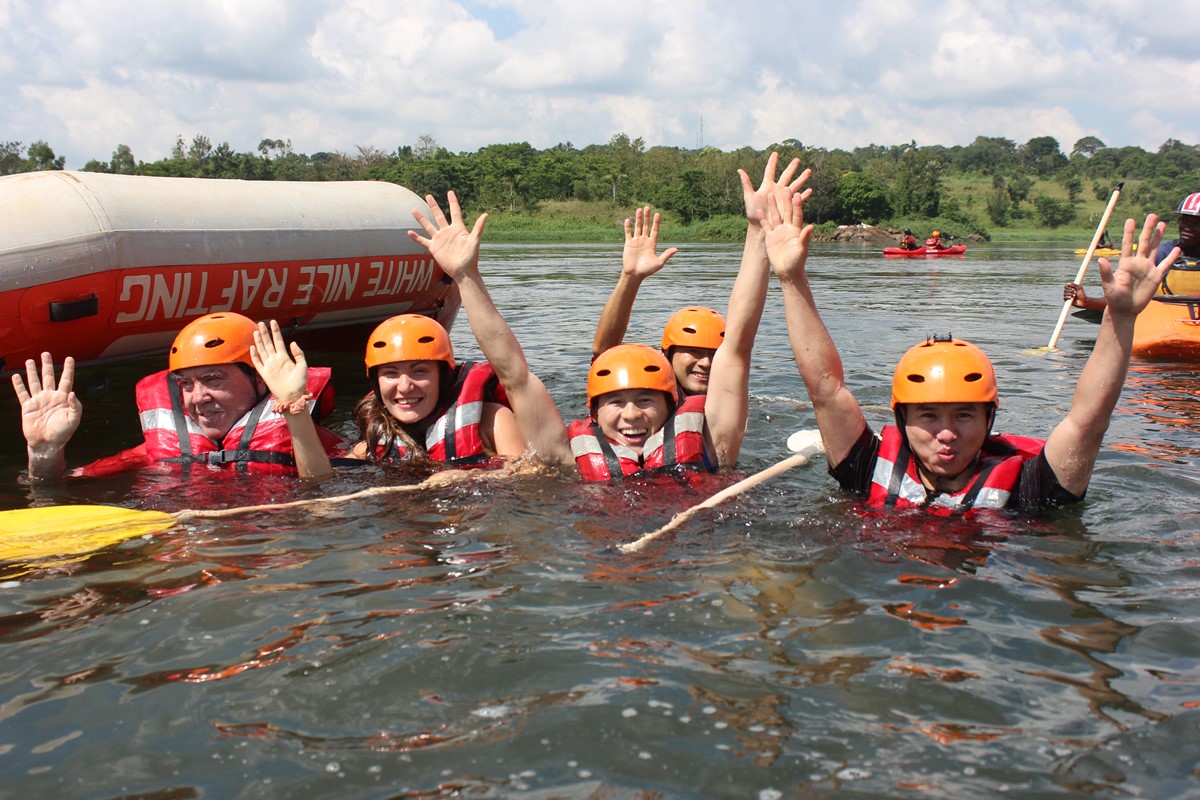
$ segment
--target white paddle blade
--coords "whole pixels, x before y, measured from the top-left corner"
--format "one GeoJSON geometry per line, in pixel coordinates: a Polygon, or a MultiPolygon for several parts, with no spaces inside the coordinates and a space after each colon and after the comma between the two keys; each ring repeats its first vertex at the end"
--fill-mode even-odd
{"type": "Polygon", "coordinates": [[[815,429],[806,429],[795,432],[788,437],[787,442],[787,446],[790,451],[798,453],[805,452],[823,452],[823,446],[819,430],[815,429]]]}

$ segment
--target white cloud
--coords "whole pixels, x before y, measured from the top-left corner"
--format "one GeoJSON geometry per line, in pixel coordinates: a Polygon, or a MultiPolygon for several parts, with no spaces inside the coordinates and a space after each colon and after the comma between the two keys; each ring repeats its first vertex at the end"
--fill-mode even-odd
{"type": "Polygon", "coordinates": [[[868,0],[750,7],[712,1],[612,0],[603,3],[488,0],[400,5],[388,0],[265,0],[249,5],[231,0],[152,2],[141,0],[0,0],[0,141],[46,139],[75,169],[91,158],[105,159],[123,142],[143,161],[167,156],[176,136],[203,135],[246,152],[264,138],[290,138],[298,152],[353,151],[359,145],[391,150],[428,133],[451,150],[473,150],[490,143],[525,141],[540,149],[568,140],[579,146],[606,141],[616,131],[643,138],[648,145],[695,146],[703,126],[703,143],[725,149],[795,138],[809,145],[850,148],[871,143],[967,144],[978,134],[1026,141],[1034,136],[1053,135],[1066,151],[1082,135],[1096,135],[1110,145],[1156,146],[1168,138],[1200,142],[1200,80],[1194,67],[1193,33],[1200,28],[1200,4],[1182,4],[1151,15],[1135,0],[976,3],[965,0],[868,0]]]}

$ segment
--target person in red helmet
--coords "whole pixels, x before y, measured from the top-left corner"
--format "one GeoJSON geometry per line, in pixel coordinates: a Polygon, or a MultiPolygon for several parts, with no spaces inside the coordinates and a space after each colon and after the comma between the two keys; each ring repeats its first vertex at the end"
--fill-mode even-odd
{"type": "MultiPolygon", "coordinates": [[[[994,371],[986,356],[977,347],[951,337],[934,337],[913,347],[900,359],[893,377],[892,405],[896,423],[875,435],[845,382],[841,358],[816,308],[805,268],[812,227],[804,224],[802,199],[782,188],[764,218],[770,260],[781,284],[790,342],[802,378],[811,399],[832,474],[843,487],[859,494],[873,507],[922,507],[948,514],[981,508],[1032,511],[1083,499],[1102,441],[1123,385],[1131,353],[1134,321],[1179,253],[1175,249],[1158,265],[1150,258],[1130,254],[1135,233],[1135,220],[1125,222],[1123,256],[1115,270],[1105,258],[1099,261],[1103,288],[1109,305],[1091,355],[1079,378],[1069,414],[1044,441],[994,435],[992,428],[999,400],[994,371]]],[[[1166,227],[1150,214],[1140,232],[1139,253],[1155,253],[1166,227]]]]}
{"type": "MultiPolygon", "coordinates": [[[[237,313],[219,313],[202,316],[181,329],[169,350],[168,369],[142,379],[135,390],[144,441],[136,447],[75,470],[73,475],[96,476],[157,464],[216,467],[317,476],[328,463],[327,454],[340,444],[340,437],[316,425],[316,418],[332,409],[333,399],[328,369],[308,369],[301,351],[294,343],[289,355],[278,324],[257,323],[237,313]]],[[[65,448],[82,420],[82,405],[73,390],[75,361],[68,356],[57,380],[51,353],[43,353],[40,367],[31,359],[27,361],[25,381],[16,373],[11,380],[21,407],[23,433],[27,443],[29,479],[61,478],[66,472],[65,448]]]]}
{"type": "MultiPolygon", "coordinates": [[[[629,324],[632,308],[642,282],[660,270],[679,250],[672,247],[659,254],[657,248],[661,217],[647,206],[636,210],[634,218],[625,220],[625,239],[621,274],[602,312],[593,340],[593,357],[622,342],[629,324]]],[[[760,186],[755,190],[747,173],[739,169],[748,224],[742,262],[740,291],[731,294],[729,304],[730,321],[737,328],[736,345],[746,354],[754,336],[765,300],[769,272],[758,213],[777,181],[778,153],[771,153],[760,186]]],[[[715,353],[726,340],[726,319],[715,310],[702,306],[691,306],[674,313],[664,328],[661,347],[670,362],[683,397],[707,394],[715,353]]],[[[796,176],[800,161],[794,158],[778,177],[778,181],[798,191],[812,174],[808,169],[796,176]]]]}
{"type": "MultiPolygon", "coordinates": [[[[1155,256],[1156,263],[1165,259],[1172,249],[1178,247],[1181,255],[1164,276],[1157,293],[1167,295],[1200,296],[1200,191],[1186,196],[1177,207],[1179,238],[1161,243],[1155,256]]],[[[1063,288],[1063,301],[1071,300],[1073,306],[1091,311],[1103,311],[1107,304],[1103,297],[1089,297],[1080,284],[1068,283],[1063,288]]]]}

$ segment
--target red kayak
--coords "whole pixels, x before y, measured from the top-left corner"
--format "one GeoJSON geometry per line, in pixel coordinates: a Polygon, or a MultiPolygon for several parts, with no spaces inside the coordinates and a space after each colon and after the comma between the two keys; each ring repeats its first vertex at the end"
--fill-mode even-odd
{"type": "Polygon", "coordinates": [[[956,255],[964,254],[967,248],[966,245],[956,245],[945,248],[921,247],[911,250],[895,247],[883,248],[883,256],[893,256],[914,257],[956,255]]]}

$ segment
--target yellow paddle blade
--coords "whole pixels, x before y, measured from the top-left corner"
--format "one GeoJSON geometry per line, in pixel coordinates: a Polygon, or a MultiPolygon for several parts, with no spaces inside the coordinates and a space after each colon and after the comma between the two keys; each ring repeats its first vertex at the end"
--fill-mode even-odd
{"type": "Polygon", "coordinates": [[[164,530],[176,524],[176,517],[166,512],[133,510],[119,507],[88,505],[65,505],[0,511],[0,561],[28,560],[67,557],[91,552],[124,540],[164,530]]]}

